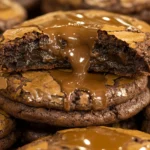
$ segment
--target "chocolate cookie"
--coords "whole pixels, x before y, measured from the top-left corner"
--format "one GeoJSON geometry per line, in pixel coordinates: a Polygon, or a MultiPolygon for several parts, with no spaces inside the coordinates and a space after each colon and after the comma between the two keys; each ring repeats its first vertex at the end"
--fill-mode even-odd
{"type": "Polygon", "coordinates": [[[65,68],[73,69],[72,77],[76,74],[87,74],[87,72],[107,72],[125,76],[134,76],[145,72],[149,74],[150,71],[149,66],[149,55],[148,51],[150,44],[149,40],[150,38],[150,26],[144,22],[125,16],[120,16],[119,14],[115,14],[102,11],[91,10],[89,11],[58,12],[48,14],[26,22],[15,29],[7,30],[3,35],[0,46],[0,70],[4,72],[24,71],[42,69],[65,68]]]}
{"type": "Polygon", "coordinates": [[[0,110],[0,149],[3,150],[10,148],[16,141],[17,137],[17,133],[15,131],[15,122],[14,120],[10,118],[11,117],[4,112],[5,111],[0,110]]]}
{"type": "Polygon", "coordinates": [[[42,2],[42,6],[43,12],[47,13],[47,12],[59,10],[68,10],[85,9],[100,9],[115,12],[129,15],[146,21],[150,23],[150,1],[148,0],[138,0],[134,1],[130,0],[108,0],[102,1],[92,0],[78,0],[74,1],[70,0],[54,0],[56,1],[50,0],[43,0],[42,2]]]}
{"type": "Polygon", "coordinates": [[[148,105],[150,101],[149,96],[150,98],[149,90],[146,89],[146,90],[132,99],[124,103],[111,107],[109,107],[103,110],[99,111],[73,111],[67,112],[59,110],[47,109],[43,107],[40,108],[28,106],[19,102],[15,102],[9,99],[2,96],[0,96],[0,107],[13,116],[17,118],[23,119],[28,121],[45,123],[51,125],[58,126],[71,127],[84,126],[101,125],[105,125],[109,124],[130,118],[135,115],[140,111],[146,106],[148,105]]]}
{"type": "Polygon", "coordinates": [[[43,107],[49,109],[53,109],[70,111],[77,110],[102,110],[108,107],[116,105],[125,102],[139,94],[147,87],[147,76],[141,76],[134,78],[129,78],[121,77],[109,74],[105,75],[101,74],[88,74],[86,79],[84,81],[80,81],[81,84],[79,85],[78,81],[75,80],[75,77],[70,76],[70,72],[66,72],[65,70],[52,70],[50,71],[32,71],[23,73],[7,74],[2,74],[0,77],[1,86],[0,87],[0,94],[12,100],[12,101],[16,101],[32,107],[43,107]],[[70,77],[70,79],[67,81],[67,77],[70,77]]]}
{"type": "Polygon", "coordinates": [[[10,0],[1,0],[0,3],[0,33],[4,31],[9,28],[12,28],[13,26],[18,24],[24,21],[26,17],[26,12],[22,6],[17,3],[10,0]]]}
{"type": "Polygon", "coordinates": [[[53,136],[46,137],[27,145],[20,148],[17,150],[37,150],[37,148],[47,150],[79,150],[83,149],[90,150],[98,150],[103,149],[110,150],[108,149],[115,150],[119,149],[126,150],[138,150],[142,148],[148,150],[149,150],[150,140],[150,135],[139,131],[133,130],[118,129],[103,127],[91,127],[89,128],[77,129],[63,130],[58,132],[58,133],[53,136]]]}

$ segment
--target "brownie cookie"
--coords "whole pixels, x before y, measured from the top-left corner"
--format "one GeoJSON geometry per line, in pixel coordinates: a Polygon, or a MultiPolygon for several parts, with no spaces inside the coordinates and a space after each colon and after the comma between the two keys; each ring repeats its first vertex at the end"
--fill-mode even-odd
{"type": "Polygon", "coordinates": [[[14,120],[10,118],[11,117],[4,112],[5,111],[0,110],[0,149],[3,150],[10,148],[16,141],[17,139],[17,133],[15,131],[15,122],[14,120]]]}
{"type": "Polygon", "coordinates": [[[146,150],[150,150],[149,146],[150,144],[150,135],[139,131],[133,130],[118,129],[103,127],[89,127],[91,128],[75,129],[64,130],[60,131],[53,136],[49,136],[36,141],[20,148],[17,150],[35,150],[39,149],[48,150],[79,150],[83,149],[90,150],[98,150],[102,149],[109,150],[109,149],[114,150],[120,149],[125,150],[138,150],[142,148],[146,150]]]}
{"type": "Polygon", "coordinates": [[[4,31],[9,28],[12,28],[13,26],[18,24],[24,21],[26,17],[26,12],[22,6],[21,6],[17,3],[10,0],[1,0],[0,3],[0,33],[4,31]]]}
{"type": "Polygon", "coordinates": [[[121,77],[109,74],[105,75],[101,74],[90,74],[90,78],[89,77],[84,81],[80,81],[82,85],[79,85],[77,81],[70,76],[70,72],[63,70],[52,70],[50,71],[30,71],[24,73],[6,74],[2,74],[0,77],[1,86],[0,87],[0,94],[10,99],[10,100],[19,102],[29,106],[36,107],[43,107],[49,109],[53,109],[70,111],[77,110],[102,110],[108,107],[120,104],[129,100],[136,96],[146,89],[147,85],[147,76],[140,76],[133,78],[121,77]],[[71,81],[74,81],[72,85],[71,81]],[[94,77],[90,80],[92,76],[94,77]],[[67,80],[68,77],[68,82],[67,80]]]}
{"type": "Polygon", "coordinates": [[[135,0],[137,1],[129,0],[108,0],[102,1],[92,0],[78,0],[74,1],[70,0],[54,0],[56,1],[50,0],[43,0],[42,2],[42,6],[43,12],[47,13],[47,12],[59,10],[67,10],[86,9],[98,9],[110,11],[128,15],[144,20],[150,23],[150,1],[148,0],[135,0]]]}
{"type": "Polygon", "coordinates": [[[35,107],[28,106],[19,102],[15,102],[9,99],[2,96],[0,96],[0,107],[13,116],[24,120],[35,122],[39,122],[44,123],[55,126],[71,127],[99,125],[106,125],[123,120],[130,118],[135,115],[139,112],[150,103],[150,95],[149,90],[146,89],[146,90],[132,99],[124,103],[111,107],[109,107],[103,110],[99,111],[68,111],[70,112],[52,109],[49,109],[42,107],[39,108],[35,107]]]}
{"type": "Polygon", "coordinates": [[[56,12],[48,14],[26,22],[15,29],[7,30],[3,35],[1,39],[0,50],[0,70],[4,72],[24,71],[42,69],[65,68],[65,69],[69,68],[73,69],[73,73],[82,74],[89,72],[107,72],[125,76],[134,76],[138,74],[147,73],[149,74],[150,70],[149,63],[149,55],[148,51],[150,44],[150,26],[144,22],[128,17],[102,11],[91,10],[89,11],[56,12]]]}

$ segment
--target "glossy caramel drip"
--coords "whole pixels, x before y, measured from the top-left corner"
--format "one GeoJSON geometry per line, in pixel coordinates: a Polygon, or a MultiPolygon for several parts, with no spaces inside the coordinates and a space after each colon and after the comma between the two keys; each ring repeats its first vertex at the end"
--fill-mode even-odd
{"type": "Polygon", "coordinates": [[[130,135],[117,133],[116,131],[112,131],[108,129],[106,129],[95,127],[96,128],[78,129],[65,131],[60,132],[59,144],[61,145],[65,145],[74,146],[80,149],[91,150],[104,150],[102,149],[109,150],[121,150],[124,146],[126,144],[131,141],[132,141],[132,136],[130,135]]]}
{"type": "MultiPolygon", "coordinates": [[[[133,135],[124,133],[118,132],[114,130],[109,130],[111,129],[107,128],[93,127],[95,128],[80,129],[61,131],[59,135],[59,142],[56,143],[59,145],[72,146],[77,148],[80,150],[84,149],[85,150],[125,150],[128,146],[129,142],[132,147],[136,146],[136,150],[141,150],[142,146],[142,145],[134,141],[134,139],[133,135]]],[[[143,148],[145,147],[145,150],[149,150],[150,148],[150,144],[144,145],[143,148]]],[[[135,148],[131,149],[134,150],[134,149],[135,148]]]]}
{"type": "Polygon", "coordinates": [[[44,33],[48,34],[50,39],[50,43],[48,47],[49,51],[52,51],[53,54],[64,57],[68,59],[72,66],[72,72],[57,71],[59,70],[51,71],[51,74],[55,80],[57,80],[61,85],[63,92],[67,94],[67,99],[64,104],[65,109],[69,111],[70,109],[70,97],[72,93],[73,93],[75,89],[79,89],[91,93],[92,98],[93,102],[93,109],[98,110],[103,109],[106,105],[106,96],[105,98],[106,89],[105,82],[106,80],[104,76],[99,74],[92,74],[87,72],[89,67],[90,55],[92,48],[97,37],[97,30],[99,25],[107,23],[108,24],[113,24],[117,26],[132,26],[128,23],[114,16],[107,17],[97,16],[93,17],[87,16],[82,13],[78,14],[66,14],[65,17],[63,16],[56,15],[52,21],[48,23],[47,27],[43,29],[44,33]]]}
{"type": "Polygon", "coordinates": [[[77,13],[77,12],[75,13],[67,13],[64,15],[57,14],[53,16],[53,19],[48,22],[44,22],[46,23],[42,25],[45,27],[51,27],[55,28],[65,26],[81,26],[87,28],[93,28],[98,29],[104,25],[111,25],[112,27],[115,26],[122,26],[126,28],[131,27],[133,27],[131,22],[128,20],[120,16],[112,14],[100,14],[98,15],[94,14],[92,16],[92,14],[88,16],[88,15],[81,12],[77,13]]]}
{"type": "Polygon", "coordinates": [[[91,94],[93,98],[93,109],[101,109],[105,106],[106,100],[105,95],[106,91],[105,82],[105,78],[103,75],[97,74],[92,74],[87,72],[89,65],[90,57],[90,53],[92,49],[92,47],[96,38],[97,30],[93,29],[87,29],[79,27],[73,27],[69,26],[71,27],[62,27],[55,29],[49,28],[44,30],[44,32],[48,34],[50,39],[50,43],[49,50],[53,52],[55,55],[59,54],[59,56],[66,57],[71,64],[72,66],[72,72],[68,72],[57,70],[55,70],[51,71],[51,75],[52,75],[54,79],[60,83],[63,91],[67,96],[67,100],[66,100],[64,105],[65,109],[69,111],[70,109],[70,105],[69,103],[71,94],[73,93],[75,89],[85,90],[86,91],[91,92],[91,94]],[[62,49],[61,46],[57,45],[59,40],[65,42],[65,45],[62,49]]]}

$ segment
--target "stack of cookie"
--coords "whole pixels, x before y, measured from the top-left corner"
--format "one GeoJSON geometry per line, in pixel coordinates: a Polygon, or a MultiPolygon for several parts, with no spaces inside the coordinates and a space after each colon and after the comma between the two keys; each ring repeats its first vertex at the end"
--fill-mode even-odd
{"type": "Polygon", "coordinates": [[[129,17],[103,11],[89,10],[91,11],[83,11],[60,12],[51,13],[25,22],[19,26],[4,32],[1,38],[0,49],[0,107],[9,114],[16,118],[26,121],[45,124],[49,126],[70,127],[81,127],[105,125],[112,126],[118,122],[128,120],[136,115],[150,103],[150,94],[147,87],[148,77],[150,71],[149,62],[150,32],[150,26],[142,21],[137,20],[129,17]]]}
{"type": "Polygon", "coordinates": [[[43,12],[49,12],[59,10],[67,10],[86,9],[94,9],[105,10],[113,12],[115,12],[128,15],[141,19],[150,23],[150,1],[148,0],[110,0],[75,0],[77,1],[69,0],[43,0],[42,2],[42,6],[43,12]]]}

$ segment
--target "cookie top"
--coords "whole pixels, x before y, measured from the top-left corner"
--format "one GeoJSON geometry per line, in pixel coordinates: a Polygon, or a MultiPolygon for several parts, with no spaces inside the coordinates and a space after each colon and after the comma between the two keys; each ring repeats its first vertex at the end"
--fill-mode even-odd
{"type": "Polygon", "coordinates": [[[8,30],[2,35],[0,46],[0,52],[2,56],[0,59],[0,70],[4,72],[22,71],[42,69],[63,68],[71,68],[78,74],[83,74],[89,71],[100,72],[109,72],[121,75],[128,76],[134,75],[143,72],[149,72],[149,55],[148,51],[149,43],[149,36],[150,26],[144,22],[125,16],[121,16],[118,14],[109,13],[104,11],[89,10],[91,11],[54,12],[23,23],[22,25],[14,29],[8,30]]]}
{"type": "Polygon", "coordinates": [[[91,127],[89,128],[76,129],[72,129],[61,131],[60,131],[56,134],[54,136],[46,137],[44,138],[27,145],[23,147],[18,149],[19,150],[37,150],[38,148],[46,150],[55,150],[53,149],[62,150],[66,149],[71,150],[75,150],[73,149],[79,150],[83,149],[90,150],[95,150],[104,149],[108,150],[110,149],[114,150],[118,149],[127,150],[137,150],[141,148],[148,150],[150,149],[149,147],[150,143],[149,141],[150,137],[149,134],[144,133],[139,131],[130,130],[118,129],[103,127],[91,127]]]}
{"type": "Polygon", "coordinates": [[[1,0],[0,3],[0,32],[4,31],[9,28],[13,27],[13,26],[18,24],[25,20],[26,16],[26,12],[23,7],[22,7],[17,3],[10,0],[1,0]]]}

